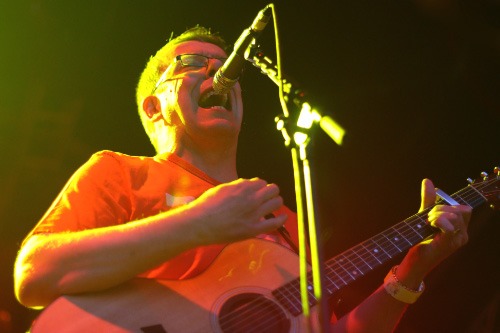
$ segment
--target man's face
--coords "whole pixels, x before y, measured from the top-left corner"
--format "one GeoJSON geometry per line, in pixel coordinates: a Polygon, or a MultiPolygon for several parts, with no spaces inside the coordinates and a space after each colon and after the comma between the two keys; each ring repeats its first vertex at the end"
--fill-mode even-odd
{"type": "Polygon", "coordinates": [[[242,108],[241,91],[239,84],[236,84],[227,96],[213,95],[212,83],[214,74],[223,63],[221,59],[227,57],[226,53],[216,45],[199,41],[187,41],[174,46],[171,51],[169,57],[172,61],[166,71],[165,82],[157,95],[162,101],[162,109],[163,117],[169,126],[176,128],[177,140],[181,140],[185,143],[194,143],[198,140],[218,140],[223,139],[236,140],[240,129],[243,112],[242,108]],[[183,54],[196,54],[209,57],[207,67],[200,67],[184,66],[180,61],[174,62],[175,57],[183,54]]]}

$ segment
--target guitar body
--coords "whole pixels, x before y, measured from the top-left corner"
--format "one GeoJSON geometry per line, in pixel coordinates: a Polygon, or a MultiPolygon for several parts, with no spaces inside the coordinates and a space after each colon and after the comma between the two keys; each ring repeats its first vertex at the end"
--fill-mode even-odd
{"type": "Polygon", "coordinates": [[[306,331],[302,316],[294,317],[281,306],[272,295],[271,291],[299,276],[299,263],[297,255],[285,247],[268,241],[257,239],[250,239],[227,246],[204,273],[192,279],[179,281],[136,279],[106,291],[78,296],[67,296],[59,298],[46,308],[33,324],[31,332],[35,333],[46,332],[145,332],[154,333],[166,332],[170,333],[177,332],[299,332],[306,331]]]}

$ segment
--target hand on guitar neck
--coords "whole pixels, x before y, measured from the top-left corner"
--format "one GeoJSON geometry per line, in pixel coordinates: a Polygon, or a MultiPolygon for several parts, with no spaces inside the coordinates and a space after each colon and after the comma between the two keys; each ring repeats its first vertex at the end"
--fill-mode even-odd
{"type": "Polygon", "coordinates": [[[420,212],[430,209],[427,215],[429,224],[434,227],[440,230],[435,236],[420,243],[411,248],[406,256],[398,267],[398,277],[403,284],[416,290],[423,279],[433,268],[459,248],[466,244],[468,240],[467,228],[471,217],[472,208],[467,205],[436,205],[436,191],[433,183],[428,179],[422,180],[420,212]]]}

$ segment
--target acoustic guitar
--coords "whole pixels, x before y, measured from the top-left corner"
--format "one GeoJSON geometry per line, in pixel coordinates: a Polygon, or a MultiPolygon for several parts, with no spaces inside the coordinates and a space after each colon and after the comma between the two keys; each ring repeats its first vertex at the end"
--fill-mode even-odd
{"type": "MultiPolygon", "coordinates": [[[[205,272],[195,278],[179,281],[136,279],[102,292],[60,297],[47,307],[34,322],[31,329],[32,333],[83,332],[141,332],[148,333],[201,332],[232,332],[279,333],[307,331],[307,325],[302,310],[300,289],[299,266],[296,254],[286,248],[275,243],[259,239],[251,239],[228,245],[205,272]]],[[[431,236],[438,231],[427,223],[429,208],[420,212],[325,262],[324,294],[328,297],[404,252],[414,245],[431,236]]],[[[476,208],[488,202],[492,205],[500,200],[500,170],[495,167],[495,175],[474,182],[450,196],[456,202],[476,208]]],[[[309,292],[309,302],[314,316],[316,301],[311,285],[309,292]]],[[[441,199],[436,204],[445,204],[441,199]]]]}

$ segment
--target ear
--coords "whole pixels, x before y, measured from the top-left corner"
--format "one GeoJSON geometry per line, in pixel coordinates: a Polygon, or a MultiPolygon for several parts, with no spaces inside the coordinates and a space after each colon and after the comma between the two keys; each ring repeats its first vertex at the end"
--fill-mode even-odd
{"type": "Polygon", "coordinates": [[[142,108],[144,112],[151,121],[155,121],[162,117],[162,108],[160,100],[155,96],[151,95],[147,97],[146,97],[143,102],[142,108]]]}

